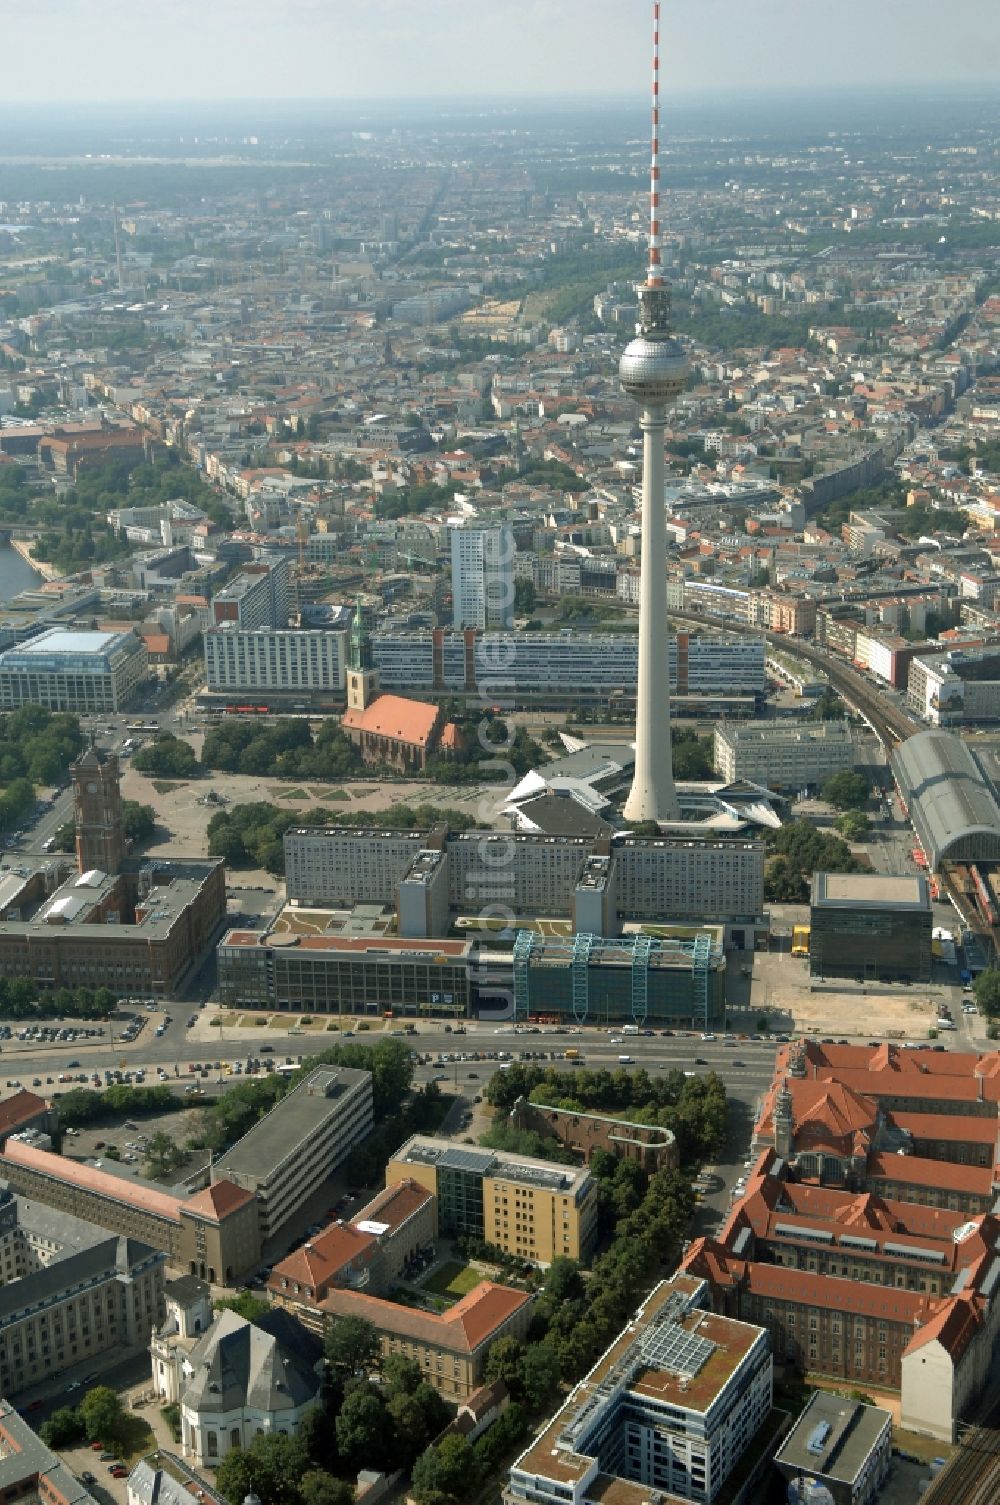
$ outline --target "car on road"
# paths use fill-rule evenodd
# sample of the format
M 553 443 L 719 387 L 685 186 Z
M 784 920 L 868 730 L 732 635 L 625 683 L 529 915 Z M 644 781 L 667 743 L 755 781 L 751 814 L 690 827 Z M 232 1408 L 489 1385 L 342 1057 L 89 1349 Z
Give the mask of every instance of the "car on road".
M 700 1057 L 694 1057 L 694 1065 L 707 1065 L 708 1061 L 704 1058 Z
M 66 1387 L 67 1392 L 72 1392 L 81 1388 L 81 1380 L 71 1380 Z
M 92 1485 L 97 1482 L 94 1474 L 88 1470 L 82 1470 L 80 1477 L 82 1482 L 87 1485 Z

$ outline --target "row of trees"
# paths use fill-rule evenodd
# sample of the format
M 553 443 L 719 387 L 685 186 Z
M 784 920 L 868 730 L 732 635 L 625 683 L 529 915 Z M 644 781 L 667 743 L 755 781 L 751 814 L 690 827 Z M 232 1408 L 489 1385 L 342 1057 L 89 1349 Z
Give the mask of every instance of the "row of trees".
M 314 807 L 305 811 L 281 809 L 267 802 L 253 802 L 233 806 L 214 815 L 207 826 L 209 854 L 223 858 L 228 867 L 258 867 L 278 876 L 284 873 L 284 851 L 282 838 L 289 828 L 303 826 L 359 826 L 371 823 L 371 812 L 333 810 L 323 807 Z M 417 829 L 447 823 L 452 830 L 466 830 L 475 823 L 468 813 L 424 803 L 413 805 L 399 802 L 380 813 L 378 818 L 381 825 L 396 829 Z
M 96 1124 L 121 1115 L 146 1116 L 172 1111 L 181 1107 L 182 1102 L 167 1085 L 158 1085 L 149 1087 L 114 1084 L 99 1092 L 86 1089 L 72 1089 L 61 1096 L 59 1102 L 59 1116 L 62 1127 L 79 1127 Z
M 0 1016 L 9 1021 L 38 1021 L 52 1019 L 78 1019 L 82 1020 L 105 1019 L 113 1012 L 117 1002 L 115 994 L 105 987 L 94 989 L 82 986 L 73 989 L 62 987 L 41 992 L 35 979 L 25 977 L 0 978 Z
M 366 1320 L 353 1317 L 335 1320 L 325 1337 L 326 1382 L 320 1404 L 306 1418 L 296 1437 L 261 1436 L 245 1452 L 231 1451 L 218 1467 L 217 1483 L 229 1505 L 237 1505 L 252 1488 L 265 1505 L 349 1505 L 350 1482 L 362 1466 L 411 1470 L 411 1495 L 418 1505 L 462 1505 L 496 1474 L 528 1432 L 533 1414 L 549 1407 L 561 1384 L 574 1384 L 622 1327 L 659 1273 L 675 1265 L 694 1202 L 687 1176 L 676 1170 L 649 1174 L 638 1164 L 599 1150 L 590 1163 L 598 1188 L 599 1232 L 609 1244 L 586 1278 L 576 1261 L 557 1257 L 545 1274 L 526 1339 L 502 1338 L 491 1347 L 485 1378 L 506 1383 L 512 1402 L 506 1413 L 473 1443 L 453 1434 L 434 1444 L 450 1415 L 415 1363 L 400 1356 L 383 1357 L 377 1332 Z M 557 1072 L 523 1063 L 494 1076 L 486 1093 L 500 1114 L 526 1091 L 543 1100 L 617 1111 L 655 1123 L 669 1113 L 685 1139 L 684 1153 L 693 1160 L 713 1152 L 724 1132 L 725 1096 L 718 1078 L 651 1078 L 644 1072 Z M 412 1072 L 412 1055 L 403 1043 L 388 1039 L 374 1046 L 342 1044 L 326 1054 L 346 1065 L 366 1065 L 375 1072 L 376 1115 L 388 1119 L 391 1104 L 405 1099 Z M 388 1122 L 393 1141 L 421 1124 L 410 1108 Z M 438 1092 L 431 1083 L 428 1104 Z
M 357 773 L 361 766 L 359 753 L 336 721 L 325 719 L 314 734 L 307 721 L 290 718 L 235 718 L 220 722 L 207 732 L 202 751 L 202 763 L 205 768 L 254 776 L 276 776 L 327 780 L 349 777 Z
M 558 1257 L 549 1268 L 525 1342 L 503 1338 L 492 1346 L 487 1362 L 487 1377 L 505 1379 L 515 1400 L 506 1416 L 471 1447 L 464 1439 L 447 1438 L 424 1453 L 413 1466 L 411 1495 L 418 1505 L 462 1505 L 508 1457 L 511 1450 L 527 1432 L 530 1411 L 549 1407 L 560 1382 L 570 1386 L 581 1378 L 628 1321 L 655 1279 L 676 1264 L 694 1203 L 688 1179 L 679 1172 L 663 1171 L 649 1176 L 636 1164 L 599 1151 L 590 1164 L 599 1185 L 599 1226 L 612 1239 L 585 1281 L 575 1261 Z
M 299 1072 L 284 1078 L 275 1073 L 262 1078 L 242 1081 L 228 1088 L 221 1096 L 204 1106 L 192 1147 L 210 1149 L 218 1155 L 240 1138 L 302 1078 Z M 404 1105 L 410 1090 L 413 1073 L 413 1056 L 404 1041 L 385 1037 L 371 1045 L 345 1042 L 311 1056 L 304 1070 L 328 1063 L 372 1072 L 374 1118 L 378 1124 Z
M 498 1116 L 489 1134 L 500 1140 L 494 1147 L 513 1148 L 512 1131 L 503 1126 L 502 1118 L 522 1096 L 540 1106 L 558 1107 L 571 1112 L 598 1112 L 626 1117 L 631 1121 L 670 1128 L 676 1136 L 683 1164 L 692 1164 L 713 1153 L 725 1136 L 727 1108 L 724 1085 L 714 1072 L 687 1077 L 679 1069 L 652 1077 L 644 1070 L 594 1070 L 583 1068 L 570 1074 L 530 1063 L 513 1063 L 508 1071 L 494 1073 L 483 1094 Z M 552 1141 L 546 1151 L 551 1157 Z
M 820 831 L 807 820 L 801 819 L 784 825 L 780 830 L 768 833 L 769 856 L 765 871 L 765 898 L 772 902 L 803 903 L 808 900 L 810 876 L 816 871 L 851 873 L 862 869 L 843 837 Z

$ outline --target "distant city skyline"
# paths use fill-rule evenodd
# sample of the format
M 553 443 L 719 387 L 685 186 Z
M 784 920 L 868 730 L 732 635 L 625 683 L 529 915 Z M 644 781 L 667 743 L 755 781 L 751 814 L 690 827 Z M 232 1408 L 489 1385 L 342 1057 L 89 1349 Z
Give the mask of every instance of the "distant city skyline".
M 168 5 L 107 0 L 97 9 L 74 0 L 34 0 L 30 7 L 0 0 L 6 61 L 5 102 L 46 104 L 269 99 L 485 98 L 639 94 L 651 12 L 647 0 L 622 0 L 613 8 L 601 0 L 505 0 L 491 7 L 459 0 L 288 0 L 277 6 L 257 0 L 174 0 Z M 958 8 L 932 0 L 840 0 L 832 7 L 815 0 L 676 0 L 663 6 L 664 82 L 669 93 L 918 85 L 995 84 L 1000 75 L 1000 7 L 995 0 L 967 0 Z

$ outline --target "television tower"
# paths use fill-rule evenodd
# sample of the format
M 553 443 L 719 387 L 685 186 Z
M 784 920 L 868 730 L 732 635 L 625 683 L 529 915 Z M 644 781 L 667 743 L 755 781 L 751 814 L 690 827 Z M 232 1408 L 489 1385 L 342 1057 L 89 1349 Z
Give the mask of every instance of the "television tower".
M 688 371 L 685 355 L 669 329 L 670 295 L 662 280 L 660 217 L 659 86 L 659 0 L 653 2 L 652 141 L 647 279 L 638 289 L 640 314 L 636 337 L 621 356 L 619 372 L 623 390 L 641 406 L 643 457 L 638 669 L 634 779 L 623 810 L 628 821 L 678 820 L 680 812 L 673 780 L 670 727 L 664 479 L 664 436 L 667 408 L 685 387 Z

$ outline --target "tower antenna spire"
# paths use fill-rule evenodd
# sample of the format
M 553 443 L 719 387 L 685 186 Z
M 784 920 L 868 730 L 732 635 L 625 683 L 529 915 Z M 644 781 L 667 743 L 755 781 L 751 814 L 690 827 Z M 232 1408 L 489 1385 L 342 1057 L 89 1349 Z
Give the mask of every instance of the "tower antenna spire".
M 659 92 L 660 52 L 659 48 L 660 0 L 653 0 L 652 65 L 651 153 L 650 176 L 650 221 L 649 225 L 647 286 L 662 287 L 661 239 L 659 214 L 660 208 L 660 96 Z

